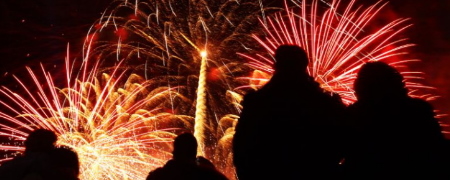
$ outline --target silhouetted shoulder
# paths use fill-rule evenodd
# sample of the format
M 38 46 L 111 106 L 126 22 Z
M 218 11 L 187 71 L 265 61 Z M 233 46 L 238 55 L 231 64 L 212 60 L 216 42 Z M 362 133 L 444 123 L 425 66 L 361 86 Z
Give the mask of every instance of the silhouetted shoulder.
M 432 111 L 434 109 L 432 105 L 428 102 L 422 99 L 416 98 L 409 98 L 408 103 L 412 105 L 417 106 L 417 108 L 420 108 L 426 110 L 430 110 Z
M 241 114 L 239 119 L 238 124 L 242 122 L 241 120 L 244 119 L 243 121 L 253 120 L 253 118 L 246 118 L 247 114 L 249 114 L 253 115 L 255 111 L 257 111 L 261 110 L 260 107 L 262 104 L 261 102 L 267 99 L 268 98 L 263 96 L 265 96 L 264 90 L 261 90 L 257 91 L 251 91 L 247 93 L 244 97 L 242 101 L 242 106 L 244 110 L 243 114 Z
M 199 167 L 199 176 L 200 176 L 198 180 L 228 180 L 228 178 L 224 175 L 216 170 L 211 169 L 206 167 Z
M 415 121 L 416 122 L 411 122 L 413 126 L 414 125 L 419 129 L 430 134 L 434 134 L 434 139 L 438 140 L 440 139 L 444 139 L 444 137 L 441 131 L 443 131 L 442 130 L 437 118 L 435 116 L 434 107 L 428 102 L 422 99 L 414 98 L 410 98 L 408 102 L 405 104 L 408 104 L 411 116 L 411 120 Z M 419 134 L 419 136 L 424 136 L 420 134 Z
M 338 102 L 343 105 L 344 105 L 344 104 L 340 95 L 337 93 L 332 92 L 324 90 L 324 93 L 329 95 L 331 98 L 332 99 L 337 102 Z
M 260 91 L 255 90 L 251 90 L 245 94 L 243 100 L 243 102 L 247 101 L 251 101 L 251 99 L 255 99 L 258 95 L 259 93 L 260 95 Z
M 24 169 L 30 165 L 31 163 L 32 162 L 28 159 L 22 156 L 18 156 L 11 160 L 3 163 L 0 167 L 0 179 L 5 180 L 10 180 L 19 178 L 21 174 L 23 174 Z
M 160 168 L 157 168 L 152 171 L 151 170 L 146 179 L 147 180 L 160 180 L 164 179 L 164 169 L 162 167 L 158 167 Z
M 433 106 L 428 102 L 422 99 L 414 98 L 408 98 L 404 104 L 406 109 L 405 110 L 409 111 L 410 115 L 415 118 L 411 118 L 413 119 L 422 120 L 426 120 L 426 119 L 434 121 L 438 121 L 435 119 L 435 115 Z
M 334 115 L 340 114 L 340 116 L 341 116 L 345 115 L 343 114 L 345 110 L 346 106 L 343 102 L 341 96 L 337 93 L 332 92 L 325 90 L 321 90 L 321 95 L 318 95 L 317 97 L 317 101 L 321 101 L 316 103 L 318 103 L 324 108 L 330 108 L 329 110 L 333 111 L 333 113 L 338 113 Z

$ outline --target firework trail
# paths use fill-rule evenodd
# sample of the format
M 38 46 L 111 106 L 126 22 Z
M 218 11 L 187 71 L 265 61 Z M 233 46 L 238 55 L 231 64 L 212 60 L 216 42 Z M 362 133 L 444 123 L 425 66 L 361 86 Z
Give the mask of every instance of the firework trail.
M 407 42 L 407 38 L 402 37 L 402 32 L 412 25 L 405 19 L 400 18 L 381 26 L 374 30 L 370 30 L 369 26 L 387 3 L 380 1 L 366 8 L 354 7 L 356 1 L 352 0 L 349 4 L 342 5 L 339 0 L 334 0 L 329 2 L 314 0 L 310 2 L 303 0 L 292 0 L 293 7 L 289 6 L 286 0 L 284 12 L 277 12 L 274 16 L 267 18 L 267 23 L 260 21 L 267 35 L 263 36 L 252 35 L 255 40 L 266 49 L 267 53 L 241 54 L 249 60 L 249 65 L 255 69 L 254 76 L 250 79 L 252 88 L 257 88 L 267 82 L 273 72 L 272 66 L 274 62 L 273 55 L 276 47 L 282 44 L 295 44 L 305 48 L 311 60 L 307 71 L 326 89 L 340 94 L 346 104 L 350 104 L 356 100 L 352 86 L 361 65 L 369 61 L 384 61 L 398 68 L 405 79 L 406 85 L 410 90 L 412 96 L 417 96 L 431 101 L 435 96 L 428 94 L 423 94 L 422 90 L 432 88 L 421 84 L 418 80 L 422 79 L 422 72 L 413 72 L 407 69 L 407 64 L 419 60 L 413 59 L 404 59 L 410 47 L 414 45 Z
M 8 121 L 0 124 L 0 135 L 8 137 L 16 143 L 10 144 L 3 144 L 0 148 L 4 150 L 9 150 L 13 153 L 23 151 L 23 146 L 19 146 L 33 129 L 43 128 L 55 131 L 59 137 L 57 144 L 70 147 L 77 151 L 80 159 L 80 178 L 85 180 L 112 179 L 144 179 L 148 172 L 141 169 L 150 169 L 164 164 L 171 156 L 171 143 L 178 131 L 193 126 L 193 119 L 189 117 L 168 113 L 173 103 L 182 101 L 183 97 L 176 92 L 177 87 L 152 87 L 156 80 L 147 80 L 122 68 L 120 63 L 113 68 L 102 73 L 98 63 L 91 63 L 85 60 L 79 71 L 74 71 L 75 62 L 72 63 L 66 58 L 66 77 L 67 87 L 60 89 L 54 83 L 55 77 L 50 74 L 42 67 L 42 73 L 36 73 L 32 69 L 27 68 L 35 87 L 30 89 L 30 84 L 16 77 L 14 77 L 26 93 L 20 95 L 6 87 L 0 88 L 0 93 L 8 99 L 0 101 L 11 113 L 0 112 L 0 117 Z M 1 161 L 11 159 L 7 158 Z
M 206 54 L 205 52 L 202 56 L 199 78 L 198 82 L 197 95 L 197 99 L 195 115 L 195 125 L 194 130 L 195 128 L 194 136 L 198 139 L 200 139 L 199 148 L 198 152 L 199 151 L 198 155 L 203 156 L 205 156 L 205 153 L 203 151 L 205 147 L 203 142 L 201 139 L 205 139 L 204 134 L 205 130 L 203 125 L 206 123 L 206 119 L 207 117 L 205 113 L 206 111 L 206 73 L 207 68 L 206 57 L 207 59 Z

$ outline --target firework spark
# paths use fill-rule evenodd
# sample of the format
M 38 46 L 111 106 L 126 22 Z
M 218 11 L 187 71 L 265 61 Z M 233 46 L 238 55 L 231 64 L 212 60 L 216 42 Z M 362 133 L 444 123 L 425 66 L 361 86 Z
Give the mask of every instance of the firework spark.
M 374 30 L 370 30 L 369 25 L 377 18 L 379 13 L 387 3 L 380 1 L 366 8 L 354 7 L 356 1 L 352 0 L 348 5 L 342 5 L 339 0 L 334 0 L 328 3 L 324 1 L 313 0 L 309 2 L 305 0 L 292 0 L 293 8 L 286 0 L 284 12 L 277 12 L 274 16 L 267 18 L 267 22 L 261 20 L 261 24 L 264 28 L 267 35 L 263 37 L 253 35 L 254 39 L 267 50 L 267 53 L 258 52 L 251 55 L 240 53 L 249 60 L 249 65 L 255 69 L 254 76 L 250 79 L 253 88 L 257 88 L 267 82 L 273 72 L 272 66 L 274 62 L 273 55 L 276 48 L 282 44 L 294 44 L 303 47 L 309 55 L 310 61 L 308 72 L 327 90 L 339 93 L 347 105 L 356 100 L 352 86 L 361 65 L 369 61 L 384 61 L 398 68 L 406 79 L 406 86 L 410 89 L 411 95 L 431 100 L 436 97 L 430 94 L 424 94 L 418 90 L 431 88 L 420 83 L 417 79 L 421 79 L 422 72 L 413 72 L 406 69 L 407 64 L 419 60 L 413 59 L 404 59 L 403 55 L 408 54 L 408 48 L 413 46 L 401 33 L 411 26 L 406 19 L 400 18 L 381 26 Z

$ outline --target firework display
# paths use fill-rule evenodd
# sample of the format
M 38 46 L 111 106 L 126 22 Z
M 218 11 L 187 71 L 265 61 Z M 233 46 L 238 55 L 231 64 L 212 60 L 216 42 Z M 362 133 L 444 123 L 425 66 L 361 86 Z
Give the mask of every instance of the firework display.
M 5 100 L 0 101 L 5 110 L 0 112 L 0 117 L 7 121 L 0 123 L 0 134 L 12 142 L 1 145 L 0 149 L 11 152 L 3 161 L 11 159 L 13 154 L 24 150 L 22 143 L 32 129 L 43 128 L 55 131 L 59 137 L 58 144 L 70 147 L 76 150 L 80 156 L 81 170 L 80 178 L 84 180 L 97 179 L 144 179 L 149 171 L 164 164 L 171 156 L 171 144 L 174 137 L 182 131 L 193 132 L 199 143 L 198 154 L 212 160 L 216 167 L 230 179 L 236 179 L 232 162 L 231 141 L 241 107 L 242 96 L 251 89 L 257 89 L 270 79 L 273 72 L 274 51 L 279 44 L 296 44 L 305 48 L 310 57 L 309 73 L 326 89 L 340 94 L 347 105 L 355 101 L 352 85 L 359 67 L 366 61 L 384 61 L 398 68 L 405 77 L 407 86 L 411 91 L 411 95 L 431 100 L 435 96 L 422 93 L 421 89 L 431 88 L 420 83 L 421 73 L 408 71 L 407 65 L 416 59 L 402 59 L 412 45 L 401 33 L 410 26 L 407 19 L 397 19 L 375 29 L 367 28 L 387 3 L 381 2 L 365 7 L 355 7 L 355 0 L 343 5 L 340 1 L 296 0 L 286 1 L 284 7 L 266 7 L 262 1 L 246 0 L 234 1 L 182 0 L 149 0 L 137 1 L 119 0 L 113 2 L 88 32 L 83 49 L 83 57 L 77 61 L 66 57 L 65 79 L 53 76 L 42 67 L 40 73 L 28 67 L 29 79 L 15 78 L 23 93 L 19 94 L 8 87 L 2 87 L 0 93 Z M 32 80 L 33 87 L 24 82 Z
M 352 87 L 360 66 L 369 61 L 383 61 L 397 68 L 405 78 L 406 87 L 410 90 L 410 95 L 430 100 L 437 98 L 431 94 L 426 94 L 420 90 L 433 88 L 420 83 L 422 73 L 409 70 L 407 65 L 412 62 L 420 60 L 414 59 L 403 59 L 414 44 L 408 43 L 407 38 L 402 36 L 402 32 L 410 26 L 407 19 L 400 18 L 370 31 L 369 24 L 376 19 L 378 14 L 387 3 L 381 1 L 366 8 L 354 8 L 355 0 L 344 5 L 339 1 L 332 1 L 324 6 L 324 2 L 314 0 L 311 4 L 304 1 L 293 1 L 294 7 L 288 7 L 286 2 L 285 11 L 268 18 L 266 22 L 261 21 L 267 35 L 263 37 L 253 35 L 256 41 L 266 49 L 268 53 L 258 52 L 252 55 L 240 54 L 249 60 L 249 65 L 255 69 L 255 76 L 250 79 L 253 83 L 253 88 L 257 88 L 267 82 L 273 72 L 272 66 L 274 62 L 272 55 L 277 47 L 282 44 L 294 44 L 303 47 L 308 53 L 310 60 L 308 71 L 323 88 L 340 94 L 345 104 L 350 104 L 356 100 Z
M 181 94 L 192 102 L 191 106 L 181 106 L 174 103 L 176 113 L 193 117 L 194 128 L 190 129 L 198 140 L 199 144 L 198 154 L 206 157 L 214 162 L 220 170 L 231 177 L 235 174 L 231 159 L 230 146 L 234 126 L 240 110 L 240 100 L 245 91 L 235 88 L 245 85 L 247 81 L 236 77 L 247 77 L 250 69 L 236 52 L 247 52 L 251 50 L 264 50 L 252 39 L 251 34 L 263 34 L 263 30 L 258 21 L 259 17 L 276 10 L 276 8 L 265 8 L 260 1 L 220 1 L 174 0 L 172 1 L 143 1 L 135 3 L 125 1 L 119 2 L 106 11 L 104 16 L 97 21 L 88 33 L 88 38 L 85 44 L 85 53 L 87 57 L 94 57 L 102 60 L 102 66 L 109 66 L 118 60 L 125 59 L 125 63 L 143 77 L 164 79 L 168 82 L 163 86 L 181 86 L 185 88 Z
M 17 81 L 26 93 L 22 95 L 16 94 L 6 87 L 1 88 L 0 93 L 8 98 L 9 105 L 4 101 L 0 102 L 17 116 L 12 116 L 0 111 L 0 117 L 9 120 L 8 124 L 1 124 L 1 134 L 12 137 L 18 141 L 23 141 L 28 133 L 37 128 L 43 128 L 53 130 L 59 137 L 57 144 L 73 148 L 78 153 L 80 160 L 81 179 L 128 179 L 140 179 L 148 174 L 140 169 L 148 169 L 161 165 L 171 157 L 171 142 L 179 130 L 193 125 L 190 117 L 183 116 L 170 113 L 172 103 L 183 101 L 176 91 L 177 87 L 152 87 L 152 83 L 135 74 L 130 73 L 119 64 L 108 72 L 99 73 L 98 63 L 84 62 L 80 71 L 72 72 L 73 64 L 67 60 L 66 64 L 67 78 L 67 88 L 59 89 L 53 82 L 54 77 L 42 69 L 41 74 L 27 68 L 35 86 L 31 87 L 18 78 Z M 24 150 L 15 146 L 3 145 L 1 149 L 18 150 Z M 136 167 L 129 169 L 123 169 L 123 167 Z M 44 84 L 46 88 L 39 86 Z

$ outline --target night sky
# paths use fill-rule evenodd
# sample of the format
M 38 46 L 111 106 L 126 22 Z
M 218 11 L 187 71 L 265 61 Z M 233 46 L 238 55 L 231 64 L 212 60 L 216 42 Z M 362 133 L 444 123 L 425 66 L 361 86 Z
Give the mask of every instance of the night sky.
M 23 75 L 24 65 L 36 66 L 41 62 L 45 65 L 49 65 L 56 70 L 62 68 L 63 60 L 66 54 L 67 44 L 70 44 L 70 52 L 72 56 L 79 55 L 82 43 L 89 27 L 97 19 L 112 0 L 1 0 L 0 5 L 0 41 L 0 85 L 8 84 L 11 74 Z M 410 53 L 414 57 L 423 61 L 414 68 L 425 73 L 425 84 L 438 88 L 432 93 L 442 97 L 431 103 L 442 113 L 450 113 L 450 14 L 450 0 L 416 0 L 412 1 L 400 0 L 391 0 L 380 18 L 411 18 L 412 27 L 405 32 L 415 46 Z M 362 2 L 370 4 L 377 1 L 371 0 L 358 0 Z M 443 121 L 449 121 L 445 117 Z

